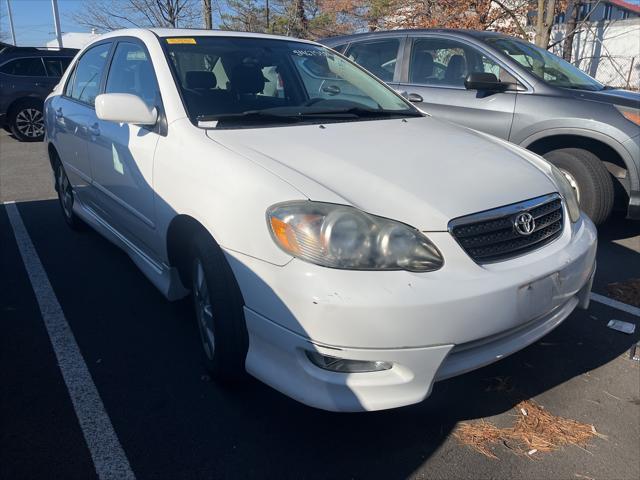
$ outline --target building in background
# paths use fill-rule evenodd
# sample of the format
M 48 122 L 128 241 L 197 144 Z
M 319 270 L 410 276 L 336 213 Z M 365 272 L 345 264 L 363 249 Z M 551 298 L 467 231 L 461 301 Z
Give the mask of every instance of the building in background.
M 591 0 L 577 3 L 579 8 L 571 55 L 571 62 L 590 75 L 606 85 L 636 90 L 640 90 L 640 0 Z M 562 57 L 562 41 L 569 33 L 565 14 L 557 15 L 551 36 L 552 50 Z
M 90 33 L 82 32 L 67 32 L 62 34 L 62 38 L 63 48 L 69 48 L 80 49 L 90 42 L 95 38 L 100 35 L 94 32 Z M 54 49 L 58 48 L 58 41 L 54 39 L 46 43 L 46 47 Z

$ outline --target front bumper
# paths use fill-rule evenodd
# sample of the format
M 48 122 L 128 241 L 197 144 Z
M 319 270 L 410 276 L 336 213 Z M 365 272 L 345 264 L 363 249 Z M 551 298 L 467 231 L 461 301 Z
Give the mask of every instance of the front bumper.
M 327 269 L 296 260 L 281 268 L 228 250 L 227 254 L 246 302 L 245 313 L 250 341 L 246 365 L 248 372 L 280 391 L 308 405 L 332 411 L 356 411 L 386 409 L 419 402 L 429 394 L 434 382 L 481 367 L 522 349 L 555 328 L 580 304 L 586 308 L 595 265 L 596 231 L 592 223 L 584 216 L 575 224 L 567 227 L 557 240 L 527 255 L 491 265 L 476 265 L 461 249 L 448 232 L 429 233 L 445 258 L 445 265 L 440 271 L 423 274 L 404 272 L 358 272 Z M 318 368 L 308 360 L 305 350 L 345 359 L 392 362 L 394 367 L 386 371 L 352 374 L 336 373 Z

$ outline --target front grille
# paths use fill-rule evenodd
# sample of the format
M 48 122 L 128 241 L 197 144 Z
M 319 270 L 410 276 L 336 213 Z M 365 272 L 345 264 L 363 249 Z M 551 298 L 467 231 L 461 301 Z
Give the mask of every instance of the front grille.
M 461 246 L 470 256 L 473 260 L 479 263 L 486 263 L 504 260 L 527 253 L 551 242 L 561 234 L 564 222 L 564 217 L 561 199 L 558 194 L 551 194 L 499 208 L 465 216 L 452 220 L 449 224 L 449 230 Z M 518 232 L 515 225 L 517 217 L 524 213 L 530 213 L 536 225 L 528 235 Z

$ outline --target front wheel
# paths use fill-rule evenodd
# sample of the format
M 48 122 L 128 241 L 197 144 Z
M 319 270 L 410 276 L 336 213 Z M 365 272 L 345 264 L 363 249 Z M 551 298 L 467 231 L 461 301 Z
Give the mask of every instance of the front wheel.
M 204 365 L 216 381 L 236 381 L 245 377 L 245 362 L 248 346 L 248 338 L 243 309 L 244 303 L 238 286 L 232 271 L 219 246 L 207 235 L 203 233 L 196 236 L 193 245 L 191 271 L 192 294 L 196 321 L 202 347 Z
M 611 176 L 601 160 L 595 155 L 587 150 L 576 148 L 562 148 L 545 153 L 543 157 L 560 169 L 570 183 L 576 194 L 581 208 L 591 219 L 597 225 L 604 223 L 611 213 L 614 202 L 614 188 Z
M 11 132 L 18 140 L 25 142 L 34 142 L 43 140 L 45 132 L 43 109 L 41 102 L 34 100 L 26 100 L 20 102 L 16 107 L 12 109 L 9 120 L 9 124 Z

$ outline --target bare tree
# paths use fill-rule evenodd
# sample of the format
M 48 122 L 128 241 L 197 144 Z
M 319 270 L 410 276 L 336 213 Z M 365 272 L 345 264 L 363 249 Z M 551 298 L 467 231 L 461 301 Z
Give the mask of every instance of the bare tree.
M 565 13 L 566 25 L 566 37 L 563 43 L 562 57 L 566 60 L 570 62 L 572 58 L 573 42 L 581 4 L 580 0 L 575 1 L 573 0 L 568 0 Z
M 535 41 L 536 45 L 544 49 L 548 48 L 551 31 L 555 14 L 556 0 L 537 0 L 537 6 L 535 30 Z
M 204 25 L 206 29 L 213 29 L 212 22 L 212 5 L 211 0 L 202 0 L 202 13 L 204 21 Z
M 85 0 L 83 9 L 72 15 L 73 20 L 80 24 L 90 28 L 94 28 L 99 31 L 107 31 L 121 28 L 140 27 L 192 27 L 201 24 L 201 13 L 196 0 Z

